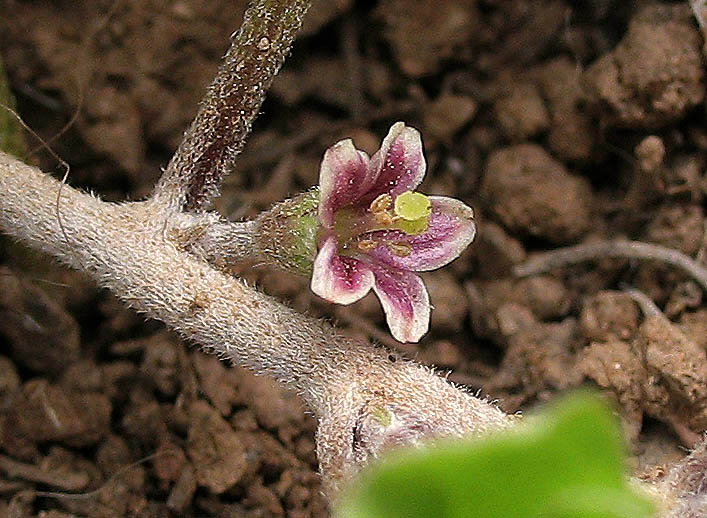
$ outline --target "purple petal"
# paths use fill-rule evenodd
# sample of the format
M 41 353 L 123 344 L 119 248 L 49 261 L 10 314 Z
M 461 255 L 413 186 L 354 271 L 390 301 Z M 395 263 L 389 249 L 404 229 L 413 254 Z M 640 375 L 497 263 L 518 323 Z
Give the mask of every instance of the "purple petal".
M 380 148 L 372 157 L 369 166 L 376 180 L 360 200 L 360 204 L 368 204 L 377 196 L 382 193 L 388 193 L 394 198 L 403 192 L 415 189 L 421 182 L 425 174 L 426 166 L 420 134 L 416 129 L 407 126 L 402 122 L 397 122 L 391 127 Z
M 364 193 L 370 189 L 375 178 L 369 166 L 370 159 L 366 153 L 355 148 L 350 138 L 339 142 L 327 149 L 321 162 L 319 179 L 320 193 L 319 218 L 323 225 L 329 228 L 333 228 L 335 211 L 354 202 Z
M 375 276 L 375 283 L 373 288 L 380 300 L 385 313 L 387 322 L 393 337 L 400 342 L 416 342 L 429 330 L 430 310 L 429 296 L 422 280 L 418 275 L 405 271 L 391 269 L 381 265 L 371 265 Z
M 367 253 L 379 262 L 402 270 L 421 271 L 428 271 L 444 266 L 456 258 L 474 239 L 476 232 L 472 209 L 459 200 L 440 196 L 429 196 L 432 209 L 428 219 L 428 226 L 426 231 L 418 235 L 409 235 L 401 231 L 381 231 L 368 234 L 366 238 L 381 242 L 379 246 Z M 396 244 L 401 244 L 410 254 L 401 256 Z M 393 247 L 387 247 L 386 243 L 394 243 Z
M 329 301 L 344 305 L 350 304 L 362 298 L 374 286 L 374 274 L 368 265 L 360 260 L 345 256 L 337 255 L 337 241 L 335 236 L 328 236 L 315 259 L 311 284 L 311 288 L 314 293 Z

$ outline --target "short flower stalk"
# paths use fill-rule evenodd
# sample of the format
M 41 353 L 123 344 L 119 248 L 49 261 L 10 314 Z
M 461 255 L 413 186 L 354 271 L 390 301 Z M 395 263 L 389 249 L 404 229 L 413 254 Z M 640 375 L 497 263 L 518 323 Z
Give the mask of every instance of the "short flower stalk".
M 440 196 L 428 196 L 415 191 L 424 178 L 426 166 L 419 132 L 399 122 L 393 125 L 377 153 L 370 157 L 364 152 L 356 149 L 350 139 L 340 141 L 325 152 L 320 169 L 319 187 L 309 192 L 279 204 L 258 218 L 258 253 L 269 262 L 288 270 L 311 276 L 311 289 L 320 297 L 338 304 L 351 304 L 373 290 L 380 300 L 393 337 L 400 342 L 416 342 L 428 331 L 431 307 L 427 290 L 417 272 L 437 269 L 454 260 L 473 241 L 476 230 L 472 209 L 459 200 Z

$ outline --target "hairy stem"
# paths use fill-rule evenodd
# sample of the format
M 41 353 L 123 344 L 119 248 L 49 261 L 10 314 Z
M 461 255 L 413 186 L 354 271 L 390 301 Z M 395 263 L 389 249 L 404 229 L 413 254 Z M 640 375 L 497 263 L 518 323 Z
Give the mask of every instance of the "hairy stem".
M 525 262 L 515 266 L 513 271 L 516 276 L 523 277 L 546 272 L 553 269 L 581 262 L 598 260 L 610 257 L 615 258 L 637 259 L 658 261 L 666 263 L 681 269 L 687 273 L 707 291 L 707 269 L 694 260 L 677 250 L 649 243 L 633 241 L 623 241 L 617 240 L 594 243 L 583 244 L 555 250 L 540 254 Z
M 182 245 L 186 249 L 198 257 L 213 265 L 226 266 L 248 259 L 260 260 L 260 255 L 256 247 L 258 227 L 255 221 L 233 222 L 221 221 L 209 225 L 201 230 L 197 229 L 193 232 L 191 228 L 182 233 L 178 233 L 174 236 Z
M 135 309 L 161 321 L 187 339 L 233 363 L 273 377 L 289 388 L 299 392 L 318 418 L 317 448 L 325 489 L 331 495 L 370 458 L 388 446 L 415 442 L 430 437 L 478 434 L 509 426 L 513 420 L 491 405 L 455 387 L 425 367 L 399 357 L 396 353 L 342 336 L 328 323 L 301 315 L 218 270 L 185 249 L 182 237 L 221 223 L 217 215 L 176 213 L 155 201 L 111 204 L 77 191 L 5 154 L 0 152 L 0 230 L 73 266 L 83 270 Z
M 215 78 L 209 87 L 196 116 L 155 190 L 155 198 L 169 204 L 173 209 L 199 212 L 205 210 L 209 203 L 218 193 L 222 181 L 232 168 L 236 157 L 241 151 L 269 87 L 289 52 L 296 33 L 310 4 L 309 0 L 255 0 L 247 10 L 241 28 L 235 34 L 231 45 Z
M 321 404 L 314 396 L 321 391 L 327 365 L 344 363 L 343 353 L 329 345 L 336 342 L 345 348 L 352 345 L 337 336 L 333 328 L 319 321 L 303 317 L 233 278 L 223 274 L 182 250 L 181 238 L 193 228 L 199 229 L 217 221 L 212 215 L 162 214 L 160 206 L 151 201 L 119 204 L 107 203 L 65 185 L 31 167 L 0 153 L 0 230 L 53 255 L 73 267 L 83 270 L 134 308 L 166 323 L 185 337 L 231 361 L 269 375 L 302 393 L 316 411 Z

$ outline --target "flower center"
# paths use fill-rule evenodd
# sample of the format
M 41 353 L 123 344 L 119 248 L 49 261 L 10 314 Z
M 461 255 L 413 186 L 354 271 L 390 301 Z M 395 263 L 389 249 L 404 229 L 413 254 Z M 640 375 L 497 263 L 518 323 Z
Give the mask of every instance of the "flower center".
M 431 205 L 429 198 L 422 193 L 407 191 L 397 196 L 394 202 L 390 194 L 384 193 L 375 198 L 364 212 L 362 210 L 342 209 L 336 212 L 335 231 L 338 237 L 340 252 L 352 254 L 359 252 L 367 253 L 382 245 L 395 255 L 401 257 L 408 256 L 411 252 L 410 245 L 397 239 L 395 241 L 371 236 L 371 233 L 381 231 L 400 231 L 408 235 L 417 235 L 423 233 L 427 228 Z
M 406 191 L 397 196 L 393 204 L 392 197 L 387 193 L 379 195 L 371 204 L 368 210 L 372 215 L 375 222 L 380 228 L 369 229 L 369 231 L 382 230 L 399 230 L 409 235 L 417 235 L 427 230 L 428 217 L 431 211 L 431 204 L 429 198 L 422 193 L 410 191 Z

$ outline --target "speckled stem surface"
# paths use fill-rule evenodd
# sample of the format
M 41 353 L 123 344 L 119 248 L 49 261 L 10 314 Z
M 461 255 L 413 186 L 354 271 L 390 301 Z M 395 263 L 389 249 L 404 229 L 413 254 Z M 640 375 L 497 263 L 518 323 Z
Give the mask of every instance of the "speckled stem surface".
M 186 339 L 230 362 L 271 376 L 301 395 L 318 418 L 317 449 L 325 490 L 330 496 L 361 467 L 387 447 L 403 444 L 415 444 L 426 438 L 480 434 L 510 426 L 514 420 L 494 406 L 447 382 L 428 368 L 399 357 L 395 352 L 345 337 L 327 323 L 300 314 L 217 269 L 185 248 L 183 238 L 220 222 L 218 215 L 174 212 L 154 200 L 121 204 L 107 203 L 65 185 L 6 154 L 0 152 L 0 230 L 83 271 L 136 310 L 162 321 Z M 380 415 L 389 416 L 383 423 Z
M 231 45 L 217 74 L 209 87 L 198 112 L 155 190 L 155 198 L 177 210 L 202 212 L 218 193 L 222 181 L 232 168 L 236 157 L 241 151 L 265 97 L 266 92 L 289 52 L 295 36 L 310 5 L 309 0 L 255 0 L 246 11 L 241 28 L 233 35 Z

